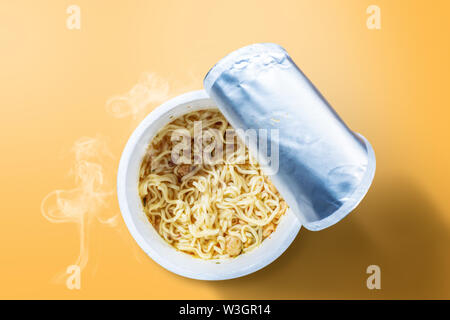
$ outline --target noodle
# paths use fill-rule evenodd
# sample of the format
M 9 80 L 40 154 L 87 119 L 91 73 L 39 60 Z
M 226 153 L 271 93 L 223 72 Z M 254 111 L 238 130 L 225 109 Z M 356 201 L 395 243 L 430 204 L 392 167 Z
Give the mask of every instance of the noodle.
M 287 205 L 270 181 L 262 172 L 258 164 L 253 160 L 240 138 L 227 155 L 216 163 L 198 163 L 195 152 L 199 145 L 192 137 L 195 130 L 195 123 L 201 122 L 203 133 L 214 130 L 219 133 L 213 140 L 224 149 L 231 147 L 226 137 L 227 132 L 233 132 L 232 128 L 220 112 L 216 108 L 189 113 L 176 119 L 159 131 L 153 139 L 141 164 L 139 183 L 139 192 L 146 215 L 156 230 L 166 242 L 181 251 L 203 259 L 218 259 L 234 257 L 255 248 L 274 231 L 282 216 L 287 209 Z M 181 132 L 194 145 L 194 154 L 183 160 L 191 163 L 174 163 L 172 157 L 173 148 L 179 141 L 173 141 L 173 132 Z M 203 148 L 207 139 L 202 138 L 201 143 Z

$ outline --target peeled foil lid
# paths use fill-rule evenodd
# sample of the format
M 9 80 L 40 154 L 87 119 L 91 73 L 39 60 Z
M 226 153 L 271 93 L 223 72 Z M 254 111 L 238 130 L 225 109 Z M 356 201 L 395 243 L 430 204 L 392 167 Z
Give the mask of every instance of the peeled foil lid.
M 320 230 L 335 224 L 355 208 L 366 194 L 372 182 L 375 171 L 375 154 L 369 142 L 362 136 L 350 130 L 325 99 L 291 59 L 286 50 L 276 44 L 264 43 L 246 46 L 233 52 L 221 60 L 209 71 L 204 80 L 205 89 L 232 126 L 236 129 L 256 132 L 256 140 L 247 145 L 254 156 L 263 164 L 263 169 L 303 225 L 310 230 Z

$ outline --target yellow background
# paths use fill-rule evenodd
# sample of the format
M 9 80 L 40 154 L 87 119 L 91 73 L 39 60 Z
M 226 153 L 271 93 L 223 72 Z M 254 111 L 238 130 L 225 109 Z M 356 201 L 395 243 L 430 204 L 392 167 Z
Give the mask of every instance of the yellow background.
M 1 96 L 0 275 L 0 298 L 226 298 L 285 298 L 289 299 L 320 298 L 450 298 L 450 149 L 449 117 L 450 26 L 448 1 L 359 0 L 261 1 L 172 1 L 6 0 L 0 2 L 0 92 Z M 230 51 L 254 42 L 276 42 L 284 47 L 352 129 L 363 134 L 371 141 L 377 155 L 377 171 L 373 186 L 360 206 L 339 224 L 319 233 L 302 230 L 292 246 L 274 263 L 255 274 L 231 281 L 205 282 L 182 278 L 165 270 L 146 256 L 133 241 L 122 220 L 113 228 L 94 222 L 89 229 L 89 261 L 82 273 L 81 290 L 68 290 L 64 283 L 54 283 L 52 279 L 75 261 L 79 251 L 79 234 L 76 223 L 52 224 L 40 215 L 41 200 L 54 189 L 74 188 L 73 177 L 68 175 L 73 159 L 68 151 L 76 140 L 83 136 L 104 136 L 114 156 L 113 165 L 117 167 L 121 152 L 129 136 L 142 117 L 116 119 L 106 112 L 105 103 L 112 96 L 126 92 L 136 83 L 143 72 L 153 72 L 171 84 L 170 97 L 202 86 L 202 79 L 211 66 Z M 366 289 L 366 267 L 372 264 L 381 266 L 381 290 Z M 366 9 L 371 3 L 381 7 L 381 30 L 368 30 Z M 68 30 L 66 9 L 72 3 L 81 7 L 81 30 Z M 116 197 L 111 197 L 110 212 L 119 213 Z

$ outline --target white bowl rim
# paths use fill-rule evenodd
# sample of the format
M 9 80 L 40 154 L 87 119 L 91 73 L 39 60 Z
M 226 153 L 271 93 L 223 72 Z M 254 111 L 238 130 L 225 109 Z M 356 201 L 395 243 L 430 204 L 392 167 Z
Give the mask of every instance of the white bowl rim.
M 149 127 L 170 111 L 184 104 L 188 104 L 200 100 L 210 99 L 205 90 L 199 90 L 186 93 L 175 97 L 162 104 L 147 115 L 134 131 L 130 137 L 125 147 L 120 160 L 117 178 L 117 195 L 122 216 L 129 231 L 137 243 L 151 259 L 166 269 L 176 274 L 193 279 L 206 280 L 222 280 L 235 278 L 247 275 L 265 267 L 275 260 L 286 250 L 296 237 L 301 227 L 300 223 L 293 213 L 289 210 L 281 220 L 279 225 L 274 233 L 277 234 L 277 239 L 267 239 L 257 248 L 236 258 L 221 260 L 220 261 L 229 266 L 242 257 L 252 255 L 256 257 L 255 261 L 237 270 L 226 271 L 205 273 L 200 270 L 192 270 L 161 253 L 157 251 L 141 233 L 138 229 L 134 220 L 132 211 L 127 194 L 127 184 L 126 184 L 131 155 L 135 152 L 139 140 Z M 210 268 L 214 260 L 204 260 L 197 258 L 191 258 L 200 262 L 194 262 L 198 264 L 208 264 Z M 283 234 L 277 233 L 282 223 L 285 230 Z M 272 250 L 265 250 L 261 247 L 265 246 L 269 249 L 268 241 Z M 171 247 L 174 250 L 185 256 L 190 256 Z M 211 99 L 211 107 L 216 107 L 215 103 Z M 186 113 L 196 109 L 188 110 Z M 257 250 L 257 254 L 253 253 Z

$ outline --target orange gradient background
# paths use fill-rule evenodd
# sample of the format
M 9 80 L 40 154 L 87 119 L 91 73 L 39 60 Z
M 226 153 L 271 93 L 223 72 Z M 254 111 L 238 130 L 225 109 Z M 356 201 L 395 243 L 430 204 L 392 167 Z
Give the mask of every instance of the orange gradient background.
M 35 298 L 216 299 L 415 298 L 450 298 L 450 135 L 449 122 L 450 26 L 448 1 L 366 0 L 220 1 L 162 1 L 18 0 L 0 2 L 1 167 L 0 204 L 0 298 Z M 93 221 L 88 230 L 90 259 L 82 273 L 81 290 L 70 290 L 63 284 L 51 280 L 75 261 L 79 251 L 79 232 L 76 223 L 52 224 L 40 212 L 41 201 L 52 190 L 74 188 L 74 180 L 68 173 L 74 160 L 69 150 L 77 139 L 84 136 L 103 136 L 114 156 L 111 164 L 116 168 L 127 139 L 138 123 L 156 105 L 151 105 L 138 116 L 118 119 L 107 113 L 105 105 L 109 97 L 129 91 L 143 72 L 151 72 L 170 83 L 170 97 L 202 86 L 203 75 L 223 56 L 239 47 L 256 42 L 275 42 L 285 47 L 299 66 L 319 89 L 348 125 L 371 141 L 377 155 L 377 170 L 373 186 L 359 207 L 339 224 L 320 232 L 301 231 L 291 247 L 273 264 L 249 276 L 229 281 L 206 282 L 187 279 L 168 272 L 150 259 L 135 244 L 121 217 L 114 228 Z M 366 286 L 366 267 L 372 264 L 381 266 L 381 290 L 368 290 Z M 68 30 L 66 9 L 71 3 L 81 7 L 81 30 Z M 366 8 L 373 3 L 381 8 L 381 30 L 368 30 Z M 107 209 L 113 214 L 119 214 L 117 198 L 113 196 Z M 115 180 L 114 170 L 108 178 Z

